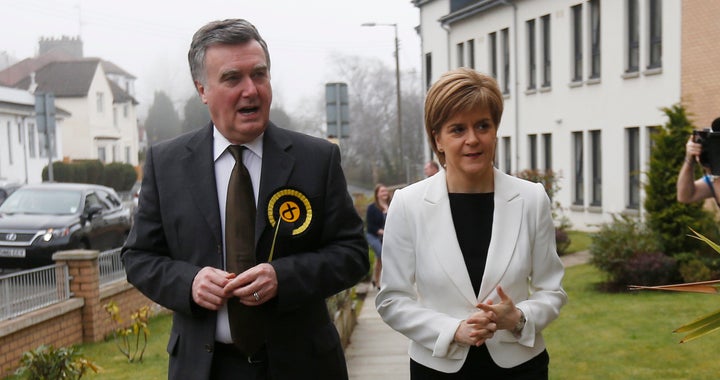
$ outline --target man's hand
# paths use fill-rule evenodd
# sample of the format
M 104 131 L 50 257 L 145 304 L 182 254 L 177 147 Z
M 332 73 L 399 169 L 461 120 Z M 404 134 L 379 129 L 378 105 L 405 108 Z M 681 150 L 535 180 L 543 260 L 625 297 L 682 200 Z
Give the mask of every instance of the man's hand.
M 236 297 L 244 304 L 250 306 L 256 306 L 264 303 L 273 298 L 277 295 L 277 275 L 273 266 L 268 263 L 263 263 L 255 266 L 238 275 L 225 284 L 223 290 L 225 298 Z
M 192 287 L 192 298 L 195 303 L 204 308 L 212 310 L 219 310 L 221 306 L 225 303 L 227 297 L 223 289 L 234 275 L 217 268 L 211 267 L 203 267 L 197 274 L 193 280 Z

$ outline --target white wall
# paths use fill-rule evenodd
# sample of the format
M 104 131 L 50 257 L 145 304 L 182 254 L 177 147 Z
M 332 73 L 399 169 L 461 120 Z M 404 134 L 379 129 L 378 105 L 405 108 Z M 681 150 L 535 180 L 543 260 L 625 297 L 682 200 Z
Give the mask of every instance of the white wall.
M 456 44 L 471 39 L 475 39 L 475 69 L 489 73 L 487 35 L 498 31 L 498 47 L 501 43 L 500 30 L 510 28 L 511 94 L 505 98 L 505 109 L 498 135 L 512 137 L 513 173 L 530 167 L 528 134 L 538 134 L 538 166 L 543 166 L 541 134 L 551 132 L 553 169 L 561 175 L 560 190 L 555 199 L 560 202 L 576 229 L 593 230 L 600 223 L 611 220 L 611 214 L 626 212 L 628 179 L 627 164 L 626 127 L 640 127 L 641 169 L 646 169 L 648 160 L 647 127 L 663 125 L 666 121 L 661 108 L 671 106 L 680 101 L 680 63 L 681 1 L 662 1 L 663 26 L 662 35 L 662 68 L 653 72 L 645 70 L 648 60 L 647 1 L 640 1 L 640 68 L 638 76 L 625 76 L 625 0 L 601 1 L 601 78 L 597 81 L 588 81 L 590 56 L 589 3 L 575 0 L 547 0 L 517 1 L 516 31 L 511 6 L 501 5 L 449 25 L 449 37 L 437 20 L 449 12 L 448 0 L 435 0 L 420 6 L 423 54 L 431 52 L 433 56 L 433 75 L 435 79 L 449 68 L 457 67 Z M 551 17 L 552 84 L 550 88 L 540 90 L 542 65 L 538 62 L 537 91 L 527 91 L 527 43 L 526 20 L 536 19 L 536 56 L 539 62 L 542 54 L 540 17 L 547 14 Z M 572 6 L 585 3 L 583 21 L 584 77 L 581 83 L 571 83 L 572 47 Z M 573 201 L 573 177 L 572 134 L 575 130 L 585 132 L 584 161 L 585 192 L 583 205 L 570 207 Z M 591 197 L 590 130 L 601 130 L 602 148 L 602 207 L 589 207 Z M 498 162 L 507 153 L 498 146 Z

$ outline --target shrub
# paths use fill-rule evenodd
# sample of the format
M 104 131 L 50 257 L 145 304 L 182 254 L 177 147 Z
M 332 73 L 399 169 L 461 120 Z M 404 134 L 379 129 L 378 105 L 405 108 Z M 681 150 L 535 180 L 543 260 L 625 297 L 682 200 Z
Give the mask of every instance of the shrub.
M 678 203 L 676 196 L 678 174 L 685 158 L 685 145 L 689 136 L 694 128 L 687 115 L 685 108 L 681 104 L 663 109 L 668 121 L 652 135 L 653 148 L 651 152 L 647 182 L 643 185 L 646 193 L 644 204 L 647 215 L 647 225 L 655 233 L 662 252 L 673 257 L 682 252 L 697 252 L 705 250 L 705 254 L 716 256 L 707 246 L 696 240 L 687 237 L 688 226 L 714 240 L 720 239 L 720 235 L 717 224 L 709 213 L 704 210 L 701 202 L 690 204 Z M 700 165 L 695 166 L 695 179 L 701 175 Z
M 555 233 L 556 239 L 556 245 L 557 253 L 561 256 L 565 254 L 571 243 L 571 240 L 566 230 L 557 228 Z
M 15 375 L 21 378 L 30 380 L 69 379 L 69 380 L 80 379 L 89 369 L 96 373 L 100 370 L 100 368 L 82 356 L 80 349 L 76 347 L 65 348 L 63 347 L 56 349 L 53 346 L 41 345 L 33 351 L 25 352 L 20 361 L 21 366 L 15 371 Z
M 623 264 L 621 273 L 619 273 L 617 279 L 618 285 L 624 286 L 629 284 L 645 286 L 651 286 L 660 285 L 678 282 L 678 276 L 676 260 L 659 252 L 638 252 Z
M 609 283 L 616 284 L 623 284 L 626 268 L 626 262 L 639 253 L 660 252 L 659 246 L 652 233 L 641 223 L 631 217 L 612 215 L 613 222 L 604 224 L 600 228 L 598 232 L 592 234 L 591 242 L 589 250 L 592 257 L 590 262 L 609 276 Z
M 124 163 L 118 163 L 116 162 L 105 165 L 103 185 L 113 188 L 117 191 L 129 191 L 137 180 L 137 173 L 132 165 Z

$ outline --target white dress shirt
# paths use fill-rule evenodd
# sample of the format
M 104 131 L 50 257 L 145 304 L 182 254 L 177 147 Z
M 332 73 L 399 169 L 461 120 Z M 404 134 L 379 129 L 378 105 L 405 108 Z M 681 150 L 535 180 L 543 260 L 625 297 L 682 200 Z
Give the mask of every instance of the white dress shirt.
M 227 147 L 232 144 L 214 126 L 214 145 L 213 149 L 215 177 L 222 231 L 223 242 L 225 241 L 225 221 L 227 190 L 230 177 L 235 164 L 235 160 L 231 153 L 227 151 Z M 263 140 L 263 135 L 261 135 L 253 141 L 247 144 L 243 144 L 247 149 L 243 150 L 243 163 L 247 168 L 251 178 L 256 206 L 258 199 L 261 172 L 263 148 L 262 144 Z M 232 343 L 228 317 L 227 305 L 224 305 L 218 312 L 216 335 L 216 340 L 225 343 Z M 225 244 L 223 243 L 223 262 L 225 262 Z

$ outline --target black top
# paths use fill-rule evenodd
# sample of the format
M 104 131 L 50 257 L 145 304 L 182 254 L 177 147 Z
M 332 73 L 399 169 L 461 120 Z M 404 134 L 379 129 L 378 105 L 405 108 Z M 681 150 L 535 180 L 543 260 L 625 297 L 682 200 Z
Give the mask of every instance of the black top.
M 494 193 L 449 193 L 450 206 L 458 242 L 476 295 L 478 295 L 484 272 L 492 230 L 494 205 Z

